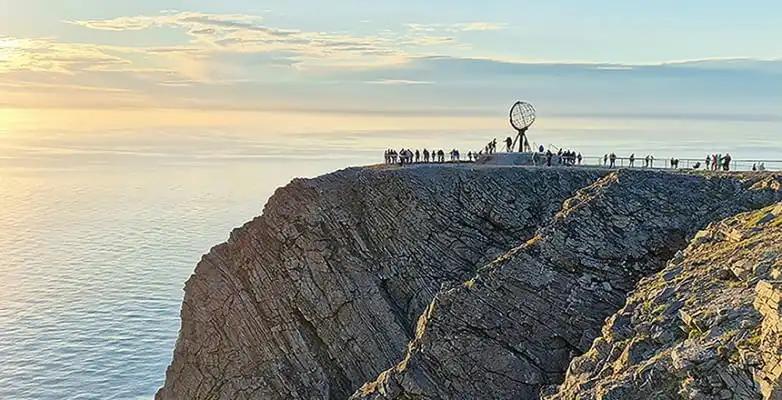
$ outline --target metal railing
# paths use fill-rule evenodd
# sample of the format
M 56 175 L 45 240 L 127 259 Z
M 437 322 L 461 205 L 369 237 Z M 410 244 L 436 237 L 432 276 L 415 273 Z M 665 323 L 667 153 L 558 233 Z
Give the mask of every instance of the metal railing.
M 753 160 L 746 159 L 742 160 L 731 160 L 729 167 L 730 171 L 751 171 L 754 165 L 757 169 L 762 163 L 767 171 L 782 171 L 782 160 Z M 703 159 L 683 158 L 678 159 L 678 169 L 694 169 L 697 165 L 699 170 L 711 170 L 711 161 L 707 166 L 705 156 Z M 669 159 L 654 159 L 650 167 L 645 167 L 645 158 L 635 158 L 633 167 L 641 169 L 645 168 L 666 169 L 672 169 Z M 604 164 L 604 157 L 585 157 L 582 162 L 584 165 L 599 166 L 604 166 L 608 167 L 610 164 L 610 159 Z M 615 160 L 615 167 L 620 168 L 630 167 L 630 161 L 629 157 L 617 157 Z

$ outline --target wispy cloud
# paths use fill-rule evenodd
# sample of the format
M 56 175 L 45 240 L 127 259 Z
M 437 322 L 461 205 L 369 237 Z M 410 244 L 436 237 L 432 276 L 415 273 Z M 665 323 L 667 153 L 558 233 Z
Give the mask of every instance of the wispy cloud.
M 782 60 L 732 59 L 693 60 L 641 65 L 500 59 L 483 55 L 480 46 L 468 38 L 481 36 L 481 32 L 509 29 L 507 25 L 493 22 L 469 22 L 454 24 L 401 24 L 398 30 L 362 28 L 362 33 L 317 31 L 269 24 L 263 15 L 164 12 L 159 14 L 96 20 L 68 20 L 68 24 L 98 31 L 108 39 L 149 29 L 172 30 L 186 39 L 163 46 L 129 46 L 60 42 L 52 38 L 20 38 L 0 37 L 0 88 L 16 105 L 37 106 L 164 107 L 237 109 L 301 109 L 327 112 L 354 111 L 389 113 L 493 113 L 511 99 L 525 97 L 562 109 L 595 104 L 632 93 L 633 101 L 641 102 L 684 96 L 708 100 L 719 96 L 779 98 Z
M 408 80 L 402 79 L 378 79 L 380 80 L 368 81 L 365 83 L 373 84 L 396 85 L 423 85 L 421 84 L 428 85 L 433 84 L 433 82 L 429 81 Z
M 494 31 L 507 29 L 508 25 L 506 23 L 484 22 L 469 22 L 467 23 L 441 24 L 441 23 L 424 24 L 420 23 L 412 23 L 406 24 L 406 27 L 411 30 L 417 32 L 448 32 L 452 33 L 457 32 L 482 31 Z
M 423 30 L 411 28 L 397 32 L 382 31 L 372 35 L 354 35 L 339 33 L 306 31 L 266 26 L 262 16 L 244 15 L 219 15 L 189 12 L 148 16 L 125 17 L 103 20 L 65 21 L 72 24 L 96 30 L 127 31 L 147 29 L 155 27 L 177 29 L 191 37 L 191 44 L 200 46 L 201 52 L 210 53 L 217 51 L 251 53 L 285 53 L 282 57 L 293 60 L 297 64 L 316 64 L 319 59 L 329 65 L 376 65 L 383 62 L 396 63 L 402 58 L 421 54 L 422 48 L 452 43 L 456 40 L 451 36 L 426 34 Z M 483 29 L 491 25 L 487 23 L 466 24 L 462 29 Z M 169 48 L 168 53 L 177 53 L 176 48 Z
M 469 23 L 456 24 L 455 27 L 463 31 L 491 31 L 502 30 L 507 29 L 507 24 L 501 23 L 477 22 Z

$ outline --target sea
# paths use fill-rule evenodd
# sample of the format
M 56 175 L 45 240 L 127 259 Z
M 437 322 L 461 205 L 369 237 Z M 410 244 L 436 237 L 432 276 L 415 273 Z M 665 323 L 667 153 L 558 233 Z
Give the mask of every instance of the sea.
M 0 111 L 0 399 L 21 400 L 100 399 L 151 399 L 162 384 L 177 336 L 184 284 L 202 255 L 228 238 L 229 231 L 260 214 L 266 201 L 275 189 L 298 177 L 312 177 L 338 169 L 382 162 L 385 148 L 458 148 L 462 154 L 479 149 L 496 136 L 500 142 L 511 133 L 502 115 L 469 119 L 431 118 L 284 115 L 256 113 L 178 115 L 172 111 L 155 113 L 132 111 L 107 116 L 108 111 L 50 111 Z M 614 117 L 605 119 L 561 118 L 540 121 L 528 132 L 532 143 L 581 151 L 589 163 L 612 151 L 621 156 L 654 154 L 656 159 L 683 158 L 704 159 L 706 154 L 730 152 L 734 160 L 782 160 L 782 120 L 755 120 L 717 121 L 706 119 L 623 118 Z M 766 162 L 767 168 L 782 168 L 782 164 Z

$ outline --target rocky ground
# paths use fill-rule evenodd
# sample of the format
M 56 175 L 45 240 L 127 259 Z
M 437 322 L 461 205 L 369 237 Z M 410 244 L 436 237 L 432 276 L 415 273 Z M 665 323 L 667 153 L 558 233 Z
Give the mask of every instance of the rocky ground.
M 662 272 L 641 281 L 622 309 L 611 317 L 588 352 L 571 363 L 564 384 L 546 400 L 585 399 L 741 399 L 780 398 L 782 367 L 780 304 L 782 268 L 782 204 L 758 211 L 742 214 L 714 224 L 698 234 L 685 251 L 678 253 Z
M 349 169 L 311 180 L 297 180 L 271 197 L 262 216 L 234 232 L 229 241 L 206 255 L 187 284 L 182 313 L 182 327 L 171 366 L 157 399 L 338 399 L 347 397 L 382 399 L 483 398 L 537 399 L 542 394 L 559 398 L 603 398 L 607 395 L 629 398 L 634 382 L 628 382 L 612 392 L 605 374 L 596 369 L 603 354 L 597 351 L 605 319 L 621 309 L 641 278 L 653 276 L 673 258 L 678 259 L 696 233 L 713 222 L 782 201 L 781 177 L 773 174 L 677 174 L 649 171 L 613 171 L 594 169 L 423 166 L 411 168 L 386 167 Z M 682 394 L 712 396 L 727 388 L 705 390 L 695 377 Z M 768 388 L 774 388 L 774 369 L 756 368 Z M 702 323 L 697 310 L 682 310 L 692 324 Z
M 439 293 L 419 322 L 419 328 L 404 360 L 355 394 L 354 399 L 437 398 L 504 398 L 537 399 L 542 387 L 561 382 L 571 358 L 588 350 L 606 318 L 623 305 L 627 294 L 642 277 L 655 273 L 702 228 L 711 222 L 782 199 L 777 181 L 763 178 L 748 179 L 738 176 L 683 175 L 622 170 L 609 175 L 581 191 L 565 202 L 562 210 L 527 243 L 514 249 L 480 271 L 476 277 L 459 287 Z

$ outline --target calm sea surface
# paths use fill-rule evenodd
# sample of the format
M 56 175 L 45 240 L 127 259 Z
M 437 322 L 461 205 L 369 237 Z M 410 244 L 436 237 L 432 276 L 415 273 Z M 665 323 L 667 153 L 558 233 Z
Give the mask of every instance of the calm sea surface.
M 86 129 L 55 130 L 26 125 L 0 131 L 0 399 L 150 399 L 162 383 L 177 335 L 183 284 L 204 252 L 226 239 L 231 229 L 258 215 L 272 190 L 298 176 L 313 176 L 343 167 L 380 161 L 384 147 L 409 147 L 481 148 L 495 130 L 354 131 L 334 133 L 316 127 L 278 135 L 262 134 L 248 128 L 211 126 L 207 128 L 151 126 L 105 131 Z M 645 154 L 654 151 L 659 160 L 673 156 L 701 158 L 708 152 L 731 151 L 734 158 L 782 158 L 780 122 L 718 122 L 679 121 L 573 121 L 541 128 L 533 140 L 575 148 L 591 156 L 608 152 Z

